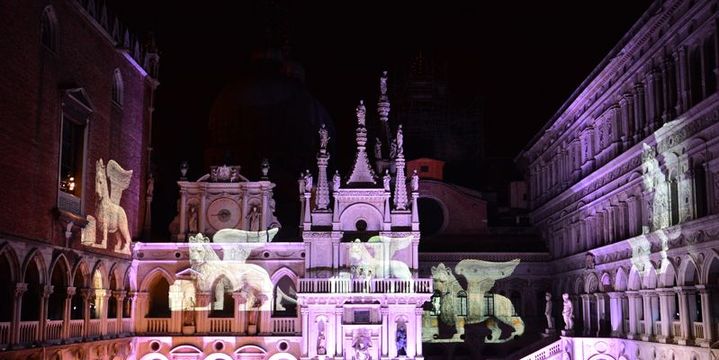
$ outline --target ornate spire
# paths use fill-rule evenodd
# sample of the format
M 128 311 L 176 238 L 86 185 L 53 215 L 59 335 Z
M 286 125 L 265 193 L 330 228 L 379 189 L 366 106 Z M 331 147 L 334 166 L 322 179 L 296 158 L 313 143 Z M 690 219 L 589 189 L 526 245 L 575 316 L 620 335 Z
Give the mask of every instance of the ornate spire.
M 362 101 L 362 99 L 356 109 L 356 113 L 358 125 L 356 131 L 357 153 L 352 172 L 347 183 L 348 184 L 376 184 L 374 172 L 370 166 L 366 151 L 367 135 L 367 131 L 365 127 L 365 121 L 366 109 Z
M 388 121 L 388 117 L 390 110 L 390 103 L 387 94 L 387 71 L 383 71 L 382 75 L 380 78 L 380 94 L 377 106 L 378 106 L 378 113 L 381 124 L 384 140 L 389 144 L 391 141 L 390 131 Z
M 319 130 L 320 144 L 320 151 L 317 157 L 318 173 L 318 183 L 316 197 L 316 210 L 327 210 L 330 202 L 329 187 L 327 176 L 327 168 L 330 155 L 327 149 L 329 139 L 328 132 L 324 123 Z
M 403 138 L 402 125 L 400 124 L 398 128 L 396 139 L 397 152 L 395 160 L 396 174 L 395 181 L 394 204 L 396 210 L 406 210 L 408 201 L 405 174 L 405 161 L 403 151 Z

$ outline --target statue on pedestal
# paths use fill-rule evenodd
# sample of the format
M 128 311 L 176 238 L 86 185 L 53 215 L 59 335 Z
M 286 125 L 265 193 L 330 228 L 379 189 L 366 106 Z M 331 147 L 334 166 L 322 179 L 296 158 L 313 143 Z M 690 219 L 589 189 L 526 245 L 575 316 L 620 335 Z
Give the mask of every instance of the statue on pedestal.
M 411 190 L 414 192 L 418 191 L 419 187 L 419 177 L 415 168 L 411 177 Z
M 554 329 L 554 321 L 552 315 L 553 304 L 552 303 L 552 298 L 551 293 L 547 292 L 545 295 L 546 304 L 545 307 L 545 314 L 547 321 L 547 329 Z
M 398 127 L 396 138 L 396 147 L 397 155 L 399 156 L 403 155 L 403 134 L 402 125 L 401 123 Z
M 385 170 L 385 174 L 383 177 L 383 186 L 385 191 L 390 191 L 390 188 L 391 176 L 388 169 Z
M 328 134 L 328 132 L 324 123 L 320 127 L 319 131 L 320 141 L 320 147 L 321 151 L 324 152 L 322 150 L 326 150 L 328 145 L 328 142 L 330 138 Z
M 563 309 L 562 314 L 565 325 L 565 331 L 571 331 L 573 327 L 573 306 L 568 294 L 562 294 L 563 302 Z
M 198 216 L 197 205 L 192 203 L 189 207 L 189 212 L 188 210 L 189 215 L 188 222 L 188 232 L 191 234 L 195 234 L 199 232 L 198 227 Z
M 382 152 L 381 150 L 382 144 L 379 138 L 376 138 L 374 150 L 375 159 L 378 160 L 382 159 Z
M 304 177 L 305 183 L 305 192 L 311 192 L 313 187 L 313 178 L 309 170 L 306 170 Z
M 333 188 L 333 192 L 335 193 L 339 191 L 341 183 L 341 178 L 338 172 L 338 170 L 336 170 L 334 175 L 333 176 L 332 184 Z

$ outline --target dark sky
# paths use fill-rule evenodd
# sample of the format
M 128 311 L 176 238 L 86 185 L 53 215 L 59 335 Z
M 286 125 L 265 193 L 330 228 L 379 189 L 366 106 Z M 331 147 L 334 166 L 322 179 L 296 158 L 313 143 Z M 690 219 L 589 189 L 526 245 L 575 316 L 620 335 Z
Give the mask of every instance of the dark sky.
M 160 78 L 155 115 L 154 144 L 159 183 L 170 185 L 167 194 L 158 194 L 158 200 L 171 203 L 177 192 L 173 185 L 180 160 L 187 159 L 191 165 L 190 176 L 198 176 L 205 172 L 201 165 L 203 136 L 212 100 L 237 70 L 247 63 L 249 51 L 261 45 L 267 29 L 283 26 L 289 40 L 292 58 L 305 68 L 307 88 L 326 108 L 340 131 L 354 122 L 354 108 L 361 97 L 374 104 L 380 70 L 401 67 L 420 51 L 440 58 L 448 64 L 448 86 L 452 98 L 459 102 L 481 97 L 485 107 L 486 152 L 489 156 L 514 157 L 561 105 L 648 7 L 650 1 L 474 1 L 468 2 L 376 1 L 279 1 L 285 12 L 273 20 L 264 12 L 268 0 L 199 2 L 184 2 L 129 0 L 108 0 L 109 5 L 133 30 L 155 32 L 161 53 Z M 351 131 L 337 138 L 351 139 Z

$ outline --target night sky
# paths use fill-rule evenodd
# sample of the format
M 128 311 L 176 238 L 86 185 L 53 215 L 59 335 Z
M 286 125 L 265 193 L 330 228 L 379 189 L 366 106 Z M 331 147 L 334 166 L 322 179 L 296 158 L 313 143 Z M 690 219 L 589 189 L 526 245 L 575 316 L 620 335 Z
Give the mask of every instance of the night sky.
M 650 1 L 556 1 L 436 2 L 280 1 L 282 13 L 267 16 L 267 1 L 180 2 L 128 0 L 112 0 L 107 3 L 125 23 L 138 32 L 154 31 L 161 54 L 160 77 L 154 121 L 154 161 L 160 189 L 155 197 L 159 204 L 172 204 L 180 160 L 189 160 L 191 177 L 203 174 L 202 149 L 210 106 L 214 98 L 231 77 L 247 64 L 251 50 L 265 46 L 267 32 L 281 26 L 289 42 L 290 58 L 304 66 L 308 91 L 324 105 L 337 127 L 337 141 L 351 141 L 354 124 L 354 108 L 360 98 L 375 104 L 380 70 L 403 68 L 420 50 L 448 64 L 448 86 L 453 103 L 463 104 L 479 97 L 483 100 L 487 156 L 514 158 L 647 8 Z M 168 221 L 167 214 L 153 217 L 159 223 Z

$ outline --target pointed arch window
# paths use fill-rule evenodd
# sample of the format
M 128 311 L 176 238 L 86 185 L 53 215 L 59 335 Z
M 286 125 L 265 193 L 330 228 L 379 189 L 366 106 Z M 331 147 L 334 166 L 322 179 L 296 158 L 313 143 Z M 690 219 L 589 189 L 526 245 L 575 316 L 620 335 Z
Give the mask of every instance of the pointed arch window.
M 52 6 L 45 7 L 41 16 L 41 41 L 44 46 L 51 51 L 55 52 L 57 47 L 57 21 L 54 10 Z
M 92 106 L 85 94 L 84 89 L 70 89 L 66 91 L 62 101 L 63 106 L 61 115 L 60 156 L 58 204 L 58 209 L 78 214 L 82 213 L 82 203 L 86 156 L 87 130 L 87 126 L 92 110 Z
M 123 82 L 122 75 L 119 69 L 115 69 L 113 74 L 112 91 L 112 104 L 120 108 L 124 107 L 123 106 L 124 90 L 124 86 Z

